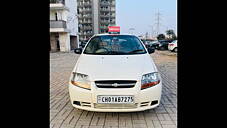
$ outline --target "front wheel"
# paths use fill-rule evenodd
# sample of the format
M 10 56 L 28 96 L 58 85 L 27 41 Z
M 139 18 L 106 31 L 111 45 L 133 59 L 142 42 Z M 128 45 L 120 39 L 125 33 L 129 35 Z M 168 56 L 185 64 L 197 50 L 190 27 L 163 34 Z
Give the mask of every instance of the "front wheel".
M 172 50 L 175 52 L 177 52 L 177 47 Z

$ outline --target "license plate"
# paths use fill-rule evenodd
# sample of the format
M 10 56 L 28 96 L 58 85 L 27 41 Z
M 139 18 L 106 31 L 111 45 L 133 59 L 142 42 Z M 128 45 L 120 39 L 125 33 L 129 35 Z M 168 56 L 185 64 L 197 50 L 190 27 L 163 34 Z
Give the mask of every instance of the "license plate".
M 134 103 L 134 97 L 132 96 L 108 96 L 104 95 L 106 96 L 98 96 L 97 99 L 97 103 L 107 104 L 105 103 L 110 104 L 119 104 L 126 103 L 124 104 Z

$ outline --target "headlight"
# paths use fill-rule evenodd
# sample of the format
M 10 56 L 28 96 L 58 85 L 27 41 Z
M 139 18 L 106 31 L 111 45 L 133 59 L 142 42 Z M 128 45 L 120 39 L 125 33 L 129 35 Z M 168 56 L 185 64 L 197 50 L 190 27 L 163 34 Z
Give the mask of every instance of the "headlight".
M 144 89 L 154 86 L 158 84 L 159 84 L 161 79 L 160 78 L 160 74 L 159 76 L 158 72 L 154 72 L 154 73 L 145 74 L 142 76 L 141 83 L 141 90 Z
M 71 83 L 76 86 L 86 89 L 90 90 L 90 81 L 88 75 L 83 74 L 79 73 L 77 73 L 73 72 L 71 79 Z

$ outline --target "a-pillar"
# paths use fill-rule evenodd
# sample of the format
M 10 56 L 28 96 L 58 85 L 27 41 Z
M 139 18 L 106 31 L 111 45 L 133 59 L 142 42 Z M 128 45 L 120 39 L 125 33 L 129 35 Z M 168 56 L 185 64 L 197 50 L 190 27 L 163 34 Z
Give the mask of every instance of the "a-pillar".
M 63 33 L 59 33 L 59 39 L 60 47 L 60 51 L 65 52 L 69 52 L 70 50 L 70 37 L 69 33 L 65 33 L 67 32 Z

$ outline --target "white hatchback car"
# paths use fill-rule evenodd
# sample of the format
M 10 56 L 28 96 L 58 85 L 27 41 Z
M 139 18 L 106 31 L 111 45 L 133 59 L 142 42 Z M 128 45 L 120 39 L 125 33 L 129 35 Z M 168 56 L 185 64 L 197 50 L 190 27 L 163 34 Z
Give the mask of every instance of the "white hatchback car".
M 168 44 L 168 48 L 170 51 L 177 52 L 177 40 L 174 40 L 174 41 Z
M 154 49 L 146 49 L 141 40 L 137 37 L 133 35 L 113 34 L 99 34 L 94 36 L 89 40 L 84 49 L 76 49 L 74 53 L 81 54 L 73 70 L 70 78 L 69 87 L 69 91 L 71 103 L 76 108 L 90 111 L 109 112 L 124 112 L 141 111 L 157 107 L 160 103 L 162 88 L 162 84 L 160 75 L 149 53 L 154 53 Z

